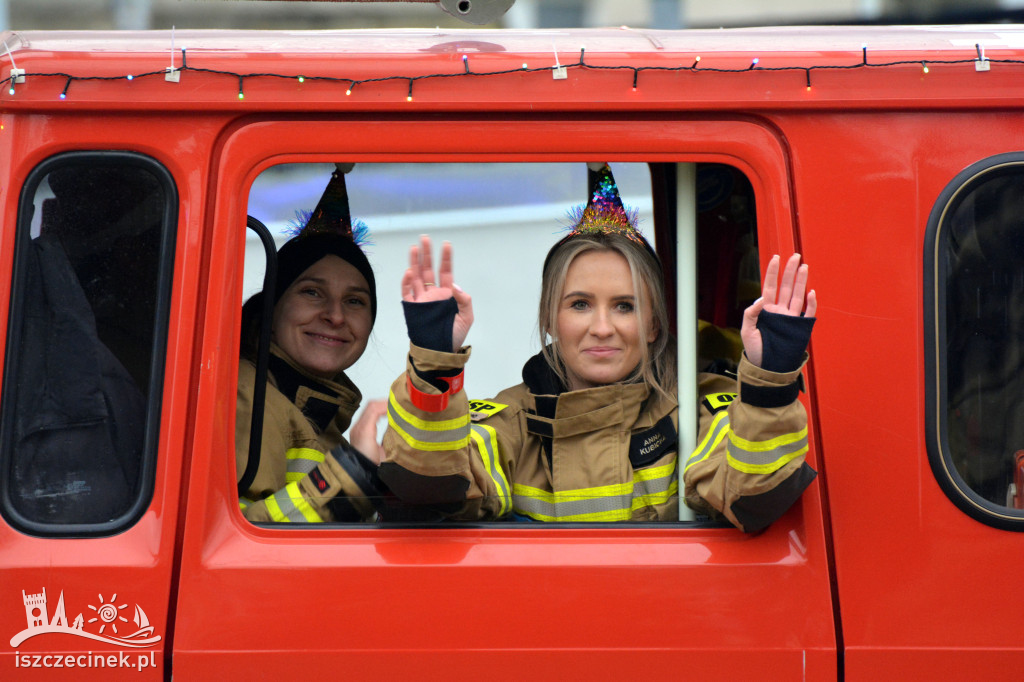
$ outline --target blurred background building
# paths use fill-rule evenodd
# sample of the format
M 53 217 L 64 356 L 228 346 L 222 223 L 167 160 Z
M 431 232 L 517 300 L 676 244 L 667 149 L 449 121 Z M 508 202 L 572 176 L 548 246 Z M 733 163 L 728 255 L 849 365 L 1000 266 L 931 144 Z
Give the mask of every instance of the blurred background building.
M 965 23 L 999 21 L 1024 21 L 1024 0 L 775 0 L 770 3 L 759 0 L 518 0 L 495 27 L 514 28 L 628 25 L 639 28 L 699 28 L 812 23 Z M 310 2 L 231 0 L 0 0 L 0 29 L 165 29 L 173 25 L 179 28 L 253 28 L 304 29 L 415 27 L 457 27 L 466 25 L 443 12 L 436 4 L 421 2 Z

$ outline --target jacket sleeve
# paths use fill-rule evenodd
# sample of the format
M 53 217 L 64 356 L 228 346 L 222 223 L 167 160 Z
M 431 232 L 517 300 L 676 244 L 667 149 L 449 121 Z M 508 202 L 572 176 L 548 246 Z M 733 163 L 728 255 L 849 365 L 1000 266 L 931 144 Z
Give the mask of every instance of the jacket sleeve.
M 433 397 L 443 393 L 436 385 L 438 377 L 454 377 L 462 371 L 469 357 L 469 347 L 453 353 L 428 350 L 411 344 L 406 372 L 393 383 L 389 398 L 388 427 L 383 440 L 385 455 L 379 470 L 380 479 L 405 504 L 427 506 L 449 518 L 464 520 L 498 519 L 512 508 L 506 474 L 501 465 L 501 441 L 497 428 L 487 423 L 472 423 L 464 388 L 448 395 L 447 405 L 434 404 L 436 411 L 417 405 L 411 394 L 414 390 Z
M 301 429 L 290 421 L 285 410 L 268 395 L 265 412 L 259 464 L 256 476 L 248 491 L 238 499 L 244 517 L 255 523 L 282 522 L 314 523 L 332 521 L 356 521 L 374 518 L 374 508 L 350 473 L 331 453 L 321 452 L 314 441 L 304 442 L 295 439 Z M 240 369 L 236 416 L 236 464 L 238 477 L 244 472 L 248 458 L 249 432 L 252 409 L 252 385 L 255 369 L 248 363 L 242 362 Z
M 807 418 L 802 404 L 797 400 L 806 353 L 800 367 L 792 372 L 777 373 L 758 368 L 742 357 L 735 384 L 722 377 L 709 377 L 701 381 L 700 426 L 697 448 L 685 462 L 684 479 L 686 503 L 695 510 L 715 516 L 723 515 L 734 525 L 748 533 L 764 529 L 788 510 L 817 474 L 804 460 L 808 449 Z

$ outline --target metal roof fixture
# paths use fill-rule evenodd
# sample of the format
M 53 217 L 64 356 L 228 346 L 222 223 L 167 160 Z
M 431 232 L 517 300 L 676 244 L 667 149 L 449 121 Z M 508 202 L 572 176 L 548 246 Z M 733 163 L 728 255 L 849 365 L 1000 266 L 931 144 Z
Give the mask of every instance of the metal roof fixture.
M 478 25 L 488 24 L 500 18 L 514 4 L 515 0 L 331 0 L 337 2 L 431 2 L 439 5 L 447 13 L 465 22 Z

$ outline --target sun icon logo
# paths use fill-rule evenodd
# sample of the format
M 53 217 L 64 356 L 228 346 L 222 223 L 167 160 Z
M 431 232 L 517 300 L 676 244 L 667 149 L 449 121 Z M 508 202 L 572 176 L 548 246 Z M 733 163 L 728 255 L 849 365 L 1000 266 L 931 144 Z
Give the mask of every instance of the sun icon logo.
M 118 611 L 127 607 L 127 603 L 119 606 L 115 606 L 116 598 L 117 594 L 113 594 L 109 603 L 104 603 L 103 595 L 99 595 L 99 599 L 100 605 L 97 607 L 90 604 L 88 608 L 98 613 L 97 617 L 90 618 L 88 622 L 93 623 L 99 620 L 103 623 L 100 626 L 99 633 L 102 635 L 108 623 L 115 634 L 118 633 L 117 626 L 117 620 L 127 623 L 127 619 L 119 615 Z

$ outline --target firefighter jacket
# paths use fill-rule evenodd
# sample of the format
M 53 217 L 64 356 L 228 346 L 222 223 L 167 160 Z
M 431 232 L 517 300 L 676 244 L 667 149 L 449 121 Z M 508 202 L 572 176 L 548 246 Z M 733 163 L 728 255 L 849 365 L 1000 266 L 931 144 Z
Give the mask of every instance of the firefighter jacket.
M 295 365 L 276 345 L 272 344 L 265 404 L 262 444 L 258 470 L 252 484 L 239 501 L 245 517 L 254 522 L 306 522 L 374 520 L 375 509 L 366 495 L 374 493 L 364 471 L 373 467 L 349 446 L 342 436 L 359 406 L 361 394 L 343 372 L 330 381 L 313 378 Z M 255 380 L 255 364 L 243 358 L 240 362 L 236 422 L 236 467 L 240 479 L 248 461 L 249 438 Z
M 440 394 L 430 378 L 459 374 L 470 352 L 446 353 L 411 346 L 407 373 L 394 383 L 389 398 L 389 427 L 384 439 L 385 458 L 379 475 L 404 502 L 431 505 L 460 520 L 515 518 L 562 522 L 672 520 L 678 519 L 677 402 L 651 392 L 644 384 L 618 384 L 560 393 L 552 372 L 539 354 L 524 366 L 524 384 L 503 391 L 492 401 L 468 401 L 461 390 L 450 396 L 443 410 L 422 409 L 414 403 L 413 393 Z M 701 387 L 711 399 L 711 408 L 701 407 L 701 447 L 687 462 L 687 489 L 693 486 L 692 504 L 705 513 L 724 516 L 744 531 L 763 528 L 787 508 L 814 476 L 799 478 L 777 496 L 770 493 L 802 470 L 806 443 L 806 420 L 800 404 L 766 408 L 748 405 L 735 398 L 737 379 L 703 374 Z M 777 376 L 744 363 L 739 372 L 769 392 L 776 385 L 792 385 L 800 371 Z M 731 414 L 743 430 L 729 439 Z M 755 512 L 761 502 L 770 507 L 764 515 Z M 788 492 L 789 504 L 777 498 Z
M 807 418 L 802 404 L 796 399 L 802 384 L 801 371 L 808 357 L 805 352 L 800 367 L 790 372 L 772 372 L 753 365 L 743 355 L 735 376 L 709 373 L 699 376 L 699 422 L 698 445 L 684 463 L 684 495 L 688 507 L 713 517 L 723 516 L 736 527 L 748 532 L 762 530 L 788 510 L 817 475 L 805 461 L 808 445 Z

